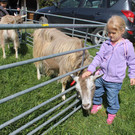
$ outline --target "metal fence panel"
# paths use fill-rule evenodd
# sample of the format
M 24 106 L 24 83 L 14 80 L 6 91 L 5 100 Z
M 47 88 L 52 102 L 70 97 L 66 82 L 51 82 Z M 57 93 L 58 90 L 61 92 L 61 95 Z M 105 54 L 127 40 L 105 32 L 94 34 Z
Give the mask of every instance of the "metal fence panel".
M 70 109 L 72 108 L 73 110 L 68 114 L 64 117 L 63 117 L 56 123 L 50 127 L 44 132 L 41 134 L 44 134 L 48 132 L 54 128 L 69 117 L 74 113 L 81 108 L 81 105 L 76 105 L 81 101 L 77 99 L 76 98 L 77 94 L 75 94 L 73 95 L 64 101 L 55 106 L 49 110 L 40 115 L 39 116 L 23 125 L 20 125 L 22 126 L 11 133 L 10 134 L 10 135 L 14 135 L 25 129 L 34 123 L 38 121 L 42 118 L 46 116 L 48 114 L 54 111 L 54 110 L 68 102 L 69 100 L 74 99 L 74 101 L 61 111 L 57 114 L 46 121 L 30 132 L 27 134 L 31 135 L 35 133 L 42 128 L 47 125 L 58 117 L 59 117 L 64 113 Z M 27 37 L 30 36 L 30 40 L 32 40 L 31 36 L 32 35 L 27 32 L 27 29 L 48 28 L 67 28 L 68 26 L 69 30 L 71 27 L 75 32 L 74 28 L 80 28 L 102 27 L 106 25 L 102 24 L 96 23 L 98 24 L 7 24 L 9 25 L 4 24 L 0 24 L 0 29 L 26 29 L 25 33 Z M 65 52 L 37 58 L 27 60 L 9 64 L 0 66 L 0 70 L 5 70 L 11 68 L 12 68 L 39 61 L 46 59 L 47 59 L 60 56 L 79 51 L 83 51 L 87 49 L 95 48 L 101 46 L 99 45 L 95 45 L 91 46 L 83 48 Z M 8 101 L 28 93 L 39 88 L 49 84 L 71 74 L 81 70 L 88 67 L 88 65 L 83 67 L 80 67 L 80 68 L 73 71 L 47 81 L 22 91 L 9 96 L 2 99 L 0 99 L 0 104 L 2 104 Z M 2 129 L 15 122 L 19 120 L 25 116 L 29 114 L 50 103 L 56 99 L 67 93 L 71 91 L 76 87 L 74 86 L 65 91 L 65 92 L 59 94 L 40 104 L 15 117 L 0 125 L 0 129 Z M 87 37 L 88 36 L 89 36 L 88 32 L 85 33 L 87 33 L 85 37 L 85 45 L 86 47 Z M 32 41 L 25 40 L 28 41 L 25 43 L 28 43 L 32 44 Z M 73 31 L 72 34 L 74 33 Z

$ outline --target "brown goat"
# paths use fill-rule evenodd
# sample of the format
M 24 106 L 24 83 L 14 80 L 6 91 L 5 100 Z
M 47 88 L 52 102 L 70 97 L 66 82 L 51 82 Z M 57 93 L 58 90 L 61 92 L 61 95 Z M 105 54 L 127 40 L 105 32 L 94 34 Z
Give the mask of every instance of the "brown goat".
M 46 28 L 44 29 L 39 29 L 35 30 L 34 35 L 33 44 L 34 42 L 33 53 L 33 57 L 35 58 L 59 53 L 63 52 L 77 49 L 85 47 L 83 41 L 75 37 L 72 37 L 68 36 L 62 32 L 54 28 Z M 67 73 L 81 67 L 82 59 L 83 55 L 83 51 L 78 51 L 80 52 L 77 52 L 61 56 L 48 59 L 34 63 L 37 69 L 37 78 L 40 79 L 41 77 L 40 73 L 40 69 L 41 67 L 45 68 L 46 74 L 50 71 L 52 71 L 55 73 L 57 72 L 59 76 L 63 74 Z M 72 77 L 68 76 L 61 79 L 62 87 L 62 92 L 65 91 L 66 85 L 68 80 L 72 79 L 70 78 Z M 82 65 L 89 65 L 91 61 L 90 56 L 87 50 L 85 50 L 84 64 Z M 62 96 L 62 99 L 65 100 L 65 96 L 66 95 Z
M 19 43 L 19 39 L 18 35 L 17 30 L 0 30 L 0 42 L 3 52 L 3 58 L 6 58 L 5 49 L 5 42 L 9 40 L 9 39 L 13 41 L 14 45 L 15 53 L 17 59 L 18 57 L 18 51 Z M 15 24 L 22 23 L 23 21 L 23 17 L 24 17 L 26 16 L 22 16 L 18 15 L 18 16 L 7 15 L 3 17 L 2 16 L 0 23 L 1 24 Z

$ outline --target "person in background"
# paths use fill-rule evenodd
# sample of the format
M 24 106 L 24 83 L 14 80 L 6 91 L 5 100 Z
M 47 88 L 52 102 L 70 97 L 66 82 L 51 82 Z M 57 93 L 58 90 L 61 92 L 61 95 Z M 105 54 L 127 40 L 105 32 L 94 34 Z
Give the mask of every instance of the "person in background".
M 122 37 L 125 32 L 126 25 L 124 20 L 122 17 L 115 15 L 110 18 L 107 23 L 106 27 L 107 33 L 108 31 L 108 36 L 110 39 L 105 41 L 101 46 L 100 50 L 96 54 L 92 62 L 89 66 L 87 70 L 87 71 L 82 74 L 82 78 L 88 77 L 89 76 L 95 72 L 97 67 L 101 68 L 95 73 L 99 74 L 103 74 L 103 76 L 99 78 L 95 81 L 96 88 L 93 100 L 93 106 L 91 110 L 91 114 L 95 114 L 102 108 L 102 104 L 103 100 L 102 97 L 105 92 L 106 92 L 107 98 L 107 105 L 108 103 L 107 110 L 108 116 L 107 120 L 107 124 L 112 124 L 114 119 L 116 116 L 116 114 L 120 108 L 118 96 L 120 90 L 123 82 L 124 77 L 125 78 L 127 66 L 128 68 L 128 75 L 130 79 L 130 85 L 135 85 L 135 53 L 133 45 L 129 40 Z
M 0 0 L 0 18 L 8 14 L 10 13 L 6 10 L 8 7 L 8 0 Z
M 11 14 L 14 15 L 14 13 L 18 13 L 17 14 L 20 12 L 21 6 L 21 0 L 8 0 L 9 8 L 9 9 L 13 9 L 18 11 L 11 11 Z
M 0 0 L 0 6 L 1 6 L 6 10 L 8 6 L 8 0 Z

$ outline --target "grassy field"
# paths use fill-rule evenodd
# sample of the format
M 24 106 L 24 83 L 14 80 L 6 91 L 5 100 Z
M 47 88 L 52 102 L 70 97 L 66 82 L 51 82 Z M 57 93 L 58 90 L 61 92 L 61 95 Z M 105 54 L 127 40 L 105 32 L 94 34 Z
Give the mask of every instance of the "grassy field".
M 121 90 L 119 95 L 120 103 L 120 107 L 121 107 L 113 124 L 109 126 L 106 123 L 107 114 L 106 113 L 106 106 L 104 105 L 103 109 L 99 113 L 95 115 L 91 115 L 87 116 L 82 110 L 80 110 L 74 114 L 69 118 L 57 127 L 48 133 L 48 135 L 106 135 L 135 135 L 135 86 L 130 86 L 128 76 L 126 76 Z M 1 124 L 13 118 L 37 105 L 38 105 L 61 92 L 61 84 L 56 82 L 55 82 L 48 85 L 28 93 L 4 103 L 0 105 L 0 124 Z M 37 80 L 36 73 L 36 69 L 33 63 L 13 68 L 0 71 L 0 99 L 11 95 L 31 87 L 38 84 L 46 81 L 52 78 L 47 77 L 42 77 L 42 80 Z M 60 98 L 49 104 L 30 114 L 8 126 L 0 131 L 0 135 L 7 135 L 31 120 L 35 118 L 53 106 L 54 106 L 61 102 L 61 98 Z M 2 59 L 2 50 L 0 50 L 0 65 L 3 65 L 20 61 L 26 60 L 32 58 L 32 47 L 28 46 L 22 43 L 19 52 L 19 59 L 15 59 L 15 53 L 14 55 L 13 45 L 10 49 L 6 48 L 7 59 Z M 56 113 L 60 111 L 65 106 L 63 106 L 51 114 L 37 122 L 33 124 L 26 129 L 19 133 L 19 135 L 24 135 L 26 134 L 51 117 Z M 97 50 L 92 48 L 89 53 L 94 56 Z M 36 133 L 36 135 L 41 134 L 44 130 L 50 126 L 49 124 L 48 126 Z M 106 103 L 106 100 L 103 101 Z M 52 123 L 51 124 L 55 123 L 55 121 Z M 64 105 L 67 106 L 68 104 Z

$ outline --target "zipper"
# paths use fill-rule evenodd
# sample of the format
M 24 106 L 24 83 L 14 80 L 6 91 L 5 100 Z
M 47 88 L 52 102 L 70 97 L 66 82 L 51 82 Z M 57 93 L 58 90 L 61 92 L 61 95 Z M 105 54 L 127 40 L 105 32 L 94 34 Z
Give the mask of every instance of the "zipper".
M 109 65 L 113 55 L 114 51 L 114 47 L 113 47 L 111 56 L 107 64 L 107 70 L 105 78 L 105 80 L 108 75 Z
M 117 49 L 118 46 L 119 46 L 119 42 L 113 47 L 113 49 L 112 49 L 112 54 L 111 54 L 110 58 L 107 64 L 107 72 L 106 72 L 105 80 L 108 75 L 108 73 L 109 71 L 108 71 L 109 70 L 109 65 L 115 50 Z M 125 48 L 125 47 L 124 47 Z M 124 50 L 125 50 L 125 49 Z

